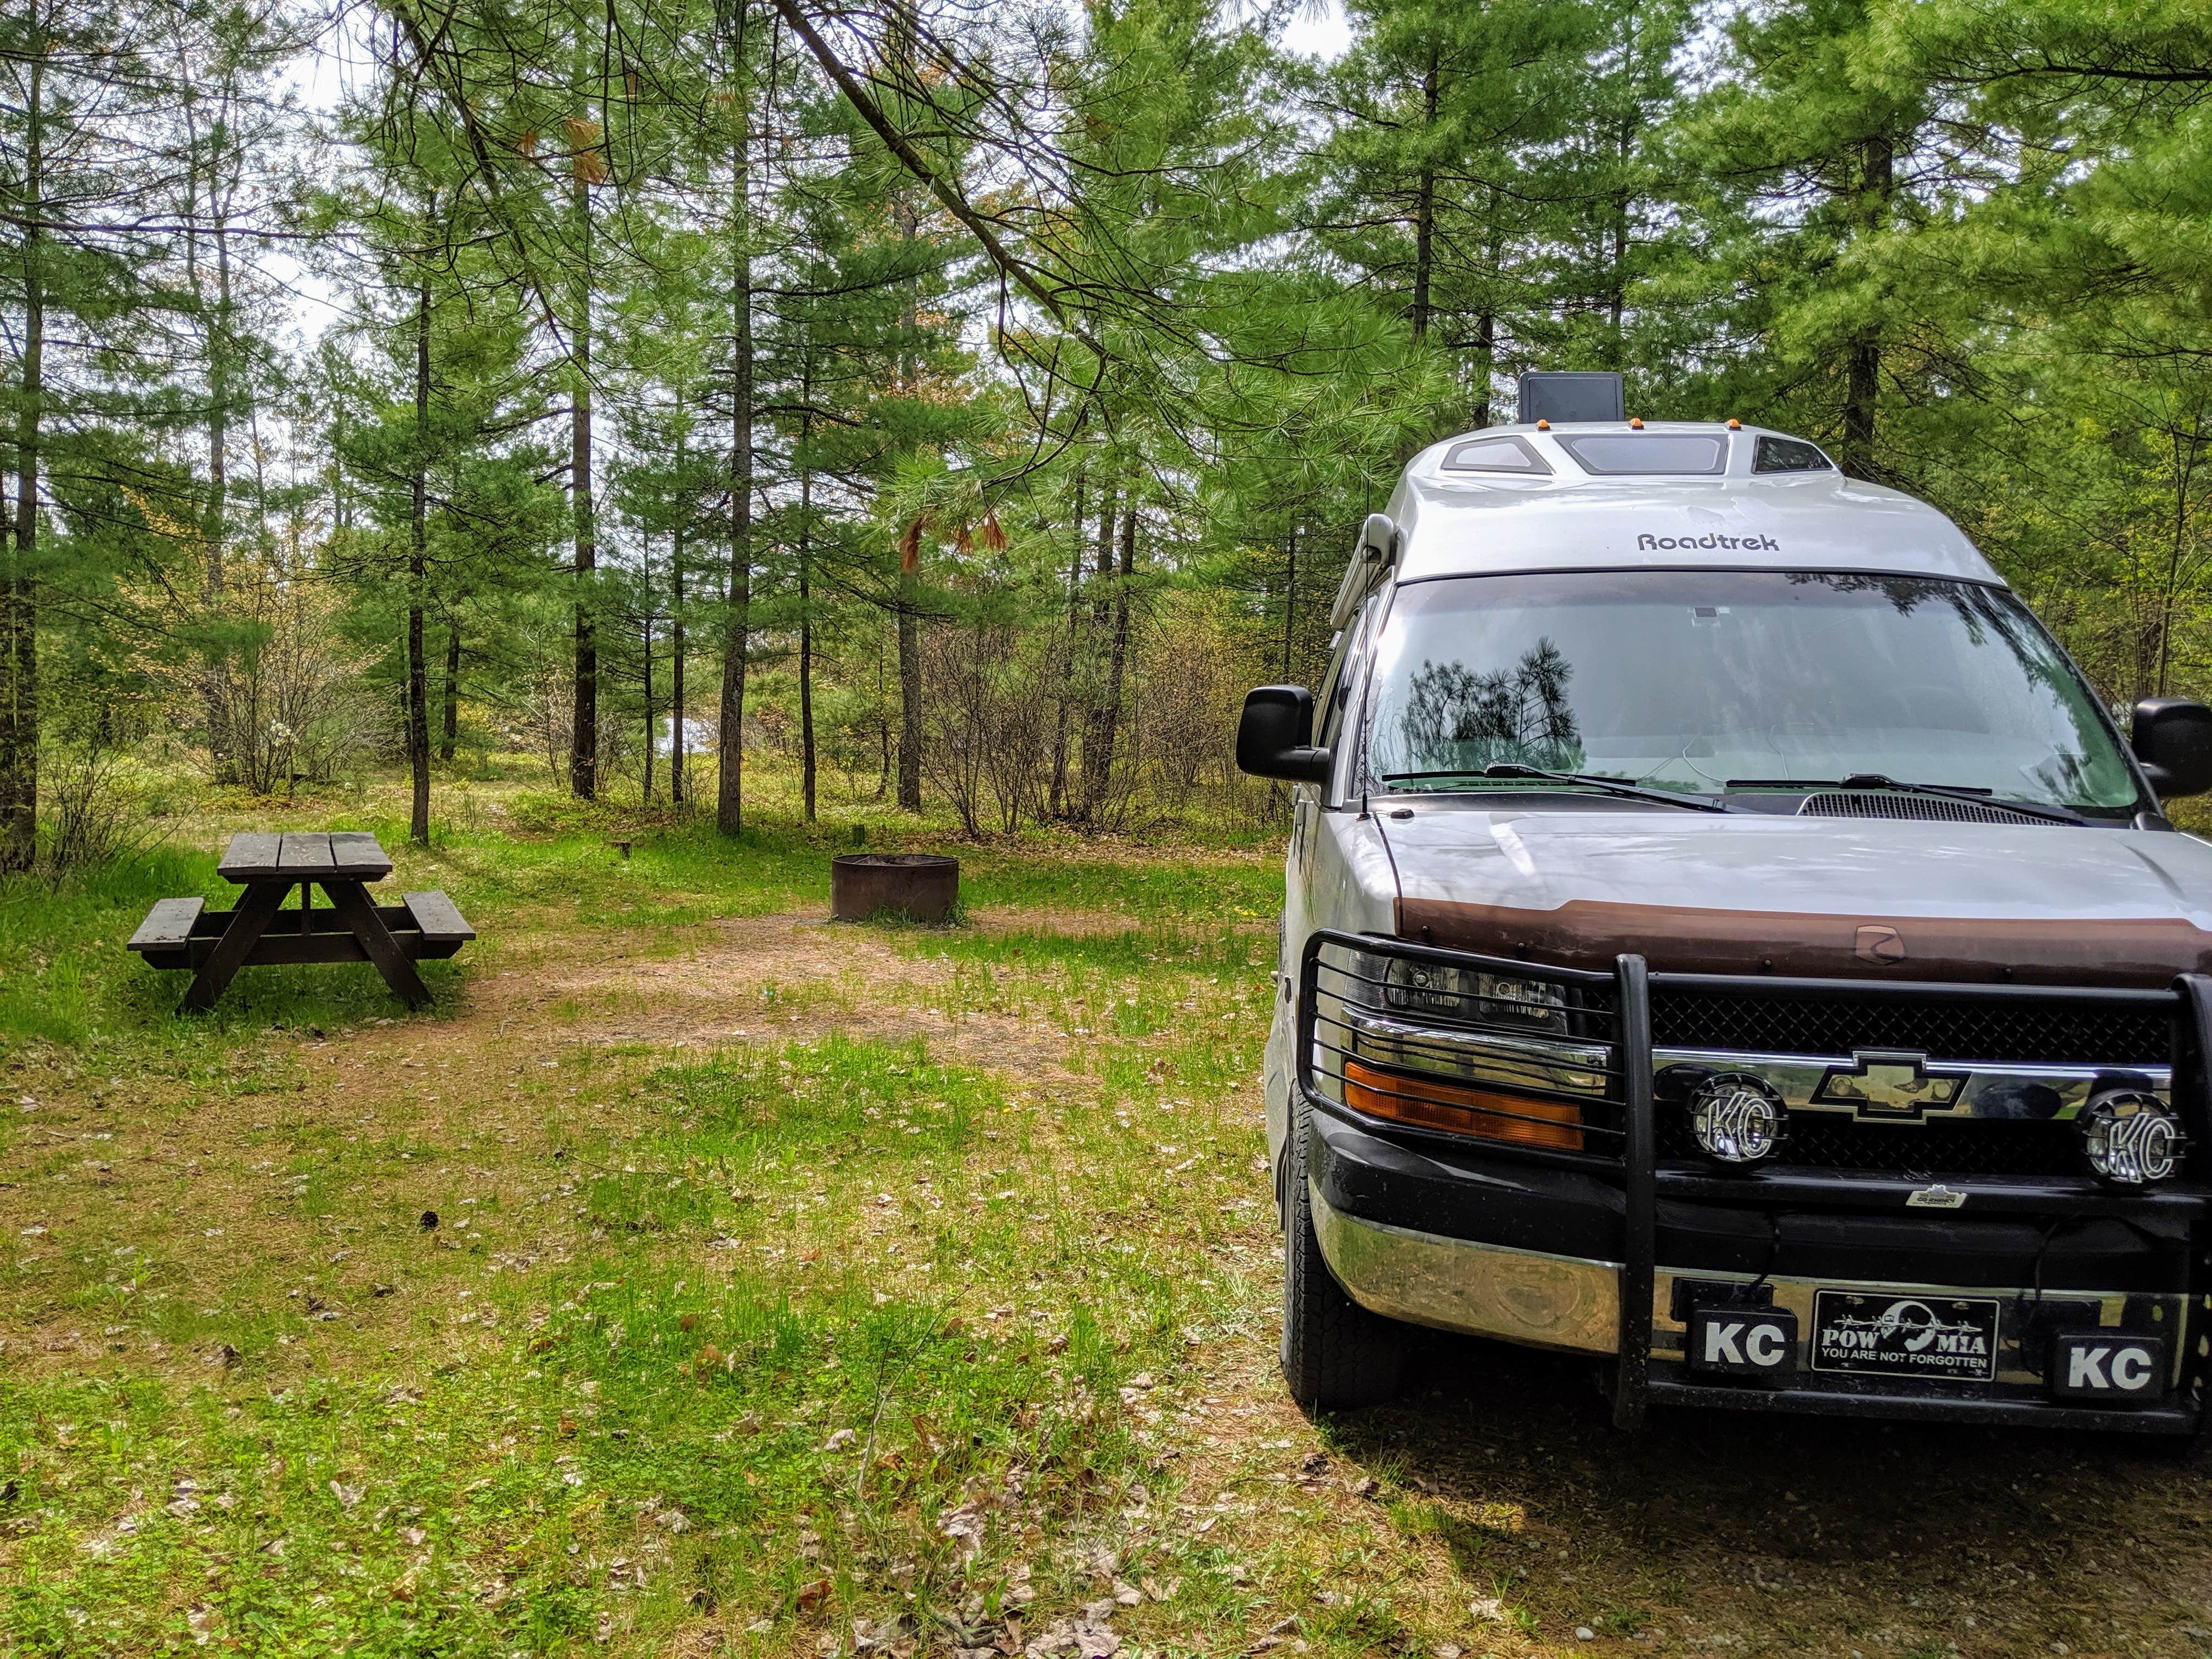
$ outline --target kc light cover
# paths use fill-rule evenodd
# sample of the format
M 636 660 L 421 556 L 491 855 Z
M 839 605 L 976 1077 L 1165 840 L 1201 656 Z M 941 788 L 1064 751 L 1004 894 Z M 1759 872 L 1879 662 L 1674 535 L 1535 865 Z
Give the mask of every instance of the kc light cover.
M 2186 1143 L 2178 1117 L 2164 1102 L 2146 1091 L 2112 1091 L 2092 1098 L 2080 1117 L 2083 1153 L 2092 1170 L 2099 1176 L 2118 1185 L 2138 1186 L 2169 1179 L 2179 1172 Z
M 1692 1133 L 1702 1152 L 1719 1162 L 1737 1165 L 1753 1164 L 1772 1155 L 1782 1141 L 1784 1122 L 1783 1103 L 1774 1091 L 1760 1079 L 1744 1073 L 1723 1073 L 1709 1079 L 1698 1086 L 1690 1103 Z

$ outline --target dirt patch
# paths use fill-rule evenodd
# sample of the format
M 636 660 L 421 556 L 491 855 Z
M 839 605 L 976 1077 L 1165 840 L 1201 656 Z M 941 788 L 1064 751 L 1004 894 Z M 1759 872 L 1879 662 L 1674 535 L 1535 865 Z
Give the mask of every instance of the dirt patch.
M 566 938 L 559 951 L 537 951 L 527 962 L 501 963 L 472 981 L 462 1016 L 447 1029 L 450 1042 L 466 1048 L 488 1043 L 544 1050 L 570 1043 L 713 1048 L 733 1042 L 777 1041 L 839 1031 L 854 1037 L 895 1042 L 924 1042 L 934 1057 L 1038 1079 L 1066 1079 L 1064 1035 L 1054 1025 L 1008 1014 L 948 1011 L 931 1000 L 952 985 L 952 964 L 932 957 L 908 955 L 866 929 L 828 922 L 814 915 L 780 914 L 719 921 L 697 930 L 692 949 L 674 955 L 644 953 L 622 934 Z
M 1091 939 L 1139 933 L 1186 932 L 1212 937 L 1225 933 L 1261 935 L 1273 934 L 1278 926 L 1273 920 L 1195 925 L 1148 923 L 1124 913 L 1084 908 L 992 906 L 969 911 L 969 921 L 978 932 L 993 936 L 1036 935 Z

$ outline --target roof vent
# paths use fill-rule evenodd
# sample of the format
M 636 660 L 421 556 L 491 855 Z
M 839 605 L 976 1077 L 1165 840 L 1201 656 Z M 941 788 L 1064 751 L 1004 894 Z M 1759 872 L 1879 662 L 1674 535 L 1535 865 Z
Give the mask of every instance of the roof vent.
M 1802 440 L 1764 434 L 1758 437 L 1754 451 L 1753 472 L 1761 473 L 1836 471 L 1832 461 L 1818 447 Z
M 1519 379 L 1518 419 L 1525 424 L 1545 419 L 1554 422 L 1620 422 L 1626 418 L 1623 375 L 1615 372 L 1559 372 L 1527 371 Z
M 1938 797 L 1896 794 L 1880 792 L 1830 791 L 1808 794 L 1798 811 L 1801 816 L 2013 824 L 2054 824 L 2058 821 L 2015 811 L 2000 806 Z

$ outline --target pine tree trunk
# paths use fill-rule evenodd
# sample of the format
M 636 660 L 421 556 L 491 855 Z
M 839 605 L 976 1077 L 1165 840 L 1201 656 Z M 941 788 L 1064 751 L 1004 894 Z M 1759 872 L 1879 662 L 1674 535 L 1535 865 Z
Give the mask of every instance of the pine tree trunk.
M 1131 626 L 1133 563 L 1137 515 L 1133 500 L 1125 502 L 1121 527 L 1120 578 L 1114 602 L 1114 630 L 1111 642 L 1104 709 L 1102 763 L 1096 775 L 1098 793 L 1091 804 L 1090 815 L 1096 822 L 1106 803 L 1115 757 L 1120 738 Z
M 439 752 L 441 761 L 451 763 L 457 750 L 461 655 L 461 637 L 458 622 L 449 622 L 445 667 L 442 730 Z
M 45 336 L 43 252 L 43 95 L 44 30 L 34 20 L 28 59 L 25 161 L 21 200 L 25 206 L 20 248 L 22 283 L 20 375 L 14 440 L 16 492 L 4 584 L 0 582 L 0 872 L 27 871 L 35 860 L 39 736 L 35 576 Z
M 416 325 L 415 453 L 411 483 L 406 659 L 407 685 L 406 739 L 411 781 L 410 841 L 419 846 L 428 846 L 430 783 L 424 631 L 424 592 L 427 567 L 428 455 L 430 382 L 429 289 L 426 279 L 418 289 Z
M 898 750 L 897 806 L 902 811 L 918 813 L 921 809 L 921 679 L 919 656 L 919 574 L 910 567 L 902 568 L 899 586 L 896 634 L 901 700 L 901 724 Z M 919 215 L 902 191 L 894 207 L 903 244 L 910 250 L 918 237 Z M 919 325 L 918 301 L 910 283 L 902 298 L 900 315 L 902 339 L 913 340 Z M 902 348 L 899 357 L 898 382 L 902 395 L 914 396 L 920 370 L 913 355 Z M 903 16 L 895 9 L 893 62 L 905 63 L 913 48 L 912 38 Z
M 1415 210 L 1415 266 L 1411 311 L 1412 332 L 1416 343 L 1425 339 L 1431 323 L 1436 197 L 1436 176 L 1433 163 L 1429 158 L 1429 146 L 1432 144 L 1439 98 L 1438 64 L 1432 47 L 1422 80 L 1424 118 L 1421 137 L 1425 155 L 1417 177 Z
M 570 427 L 570 460 L 574 530 L 574 670 L 569 788 L 577 799 L 596 799 L 598 781 L 597 708 L 598 668 L 591 584 L 596 564 L 595 506 L 592 489 L 592 293 L 590 268 L 592 226 L 588 186 L 580 164 L 572 184 L 572 203 L 580 243 L 572 290 L 572 359 L 574 380 Z
M 753 275 L 750 241 L 750 121 L 743 94 L 735 102 L 737 125 L 732 151 L 732 404 L 729 480 L 731 548 L 718 729 L 717 828 L 733 836 L 742 830 L 743 717 L 749 653 L 753 471 L 754 379 L 751 305 Z M 739 6 L 734 43 L 739 74 L 743 73 L 749 5 Z
M 672 566 L 672 745 L 670 764 L 671 802 L 680 806 L 684 802 L 685 692 L 684 664 L 685 640 L 684 549 L 684 524 L 680 517 L 674 530 Z M 679 447 L 679 474 L 683 457 Z
M 207 597 L 218 599 L 225 589 L 228 526 L 228 428 L 230 401 L 233 301 L 226 217 L 218 214 L 214 228 L 217 276 L 217 301 L 215 322 L 209 337 L 210 406 L 207 424 L 210 486 L 202 530 Z M 207 700 L 210 746 L 219 781 L 235 776 L 236 735 L 227 728 L 227 700 L 213 684 Z
M 1496 359 L 1496 313 L 1486 309 L 1477 315 L 1476 359 L 1473 371 L 1479 389 L 1472 412 L 1474 429 L 1486 428 L 1492 419 L 1492 395 Z
M 811 419 L 803 413 L 799 456 L 800 510 L 798 547 L 798 583 L 799 610 L 799 684 L 800 708 L 803 818 L 811 824 L 817 818 L 817 760 L 813 703 L 811 574 L 811 460 L 807 450 L 811 439 Z M 811 377 L 801 390 L 802 407 L 811 406 Z
M 642 770 L 641 800 L 649 806 L 653 798 L 653 754 L 656 738 L 653 712 L 653 619 L 649 612 L 642 623 L 642 682 L 644 744 Z M 647 567 L 647 589 L 649 592 L 649 545 L 648 542 Z
M 1047 816 L 1056 819 L 1066 812 L 1073 683 L 1079 626 L 1079 602 L 1086 505 L 1087 468 L 1078 467 L 1072 520 L 1076 531 L 1067 586 L 1067 626 L 1064 656 L 1056 700 L 1056 723 Z
M 1093 822 L 1108 791 L 1113 747 L 1112 718 L 1107 688 L 1094 685 L 1090 696 L 1083 740 L 1082 765 L 1083 793 L 1079 817 L 1085 823 Z M 1094 637 L 1108 635 L 1112 610 L 1110 595 L 1118 493 L 1110 487 L 1104 493 L 1101 511 L 1096 568 L 1097 580 L 1091 608 L 1091 628 Z M 1133 501 L 1120 502 L 1124 518 L 1133 512 Z
M 1844 403 L 1838 462 L 1848 476 L 1871 480 L 1876 477 L 1875 451 L 1882 349 L 1878 326 L 1870 323 L 1862 329 L 1846 348 Z M 1894 185 L 1894 147 L 1885 134 L 1865 140 L 1860 209 L 1863 226 L 1869 233 L 1878 231 L 1887 222 Z
M 897 757 L 897 805 L 902 811 L 919 812 L 921 809 L 921 687 L 918 628 L 919 573 L 902 571 L 900 580 L 896 630 L 901 705 L 901 719 Z
M 885 689 L 884 680 L 884 659 L 881 639 L 878 634 L 876 649 L 876 703 L 880 749 L 878 785 L 874 799 L 880 801 L 890 790 L 893 775 L 892 744 L 890 723 L 885 712 Z

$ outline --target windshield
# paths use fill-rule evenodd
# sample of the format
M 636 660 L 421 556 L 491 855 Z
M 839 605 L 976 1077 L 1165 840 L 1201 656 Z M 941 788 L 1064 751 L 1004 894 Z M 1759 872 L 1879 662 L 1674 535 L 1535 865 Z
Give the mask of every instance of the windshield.
M 2009 593 L 1975 584 L 1917 578 L 1744 571 L 1656 571 L 1479 577 L 1410 584 L 1397 593 L 1375 665 L 1366 768 L 1371 778 L 1399 789 L 1458 789 L 1493 763 L 1595 774 L 1698 794 L 1838 782 L 1858 773 L 2088 811 L 2132 809 L 2137 785 L 2090 692 L 2046 632 Z M 1547 787 L 1539 781 L 1480 781 L 1482 788 Z

